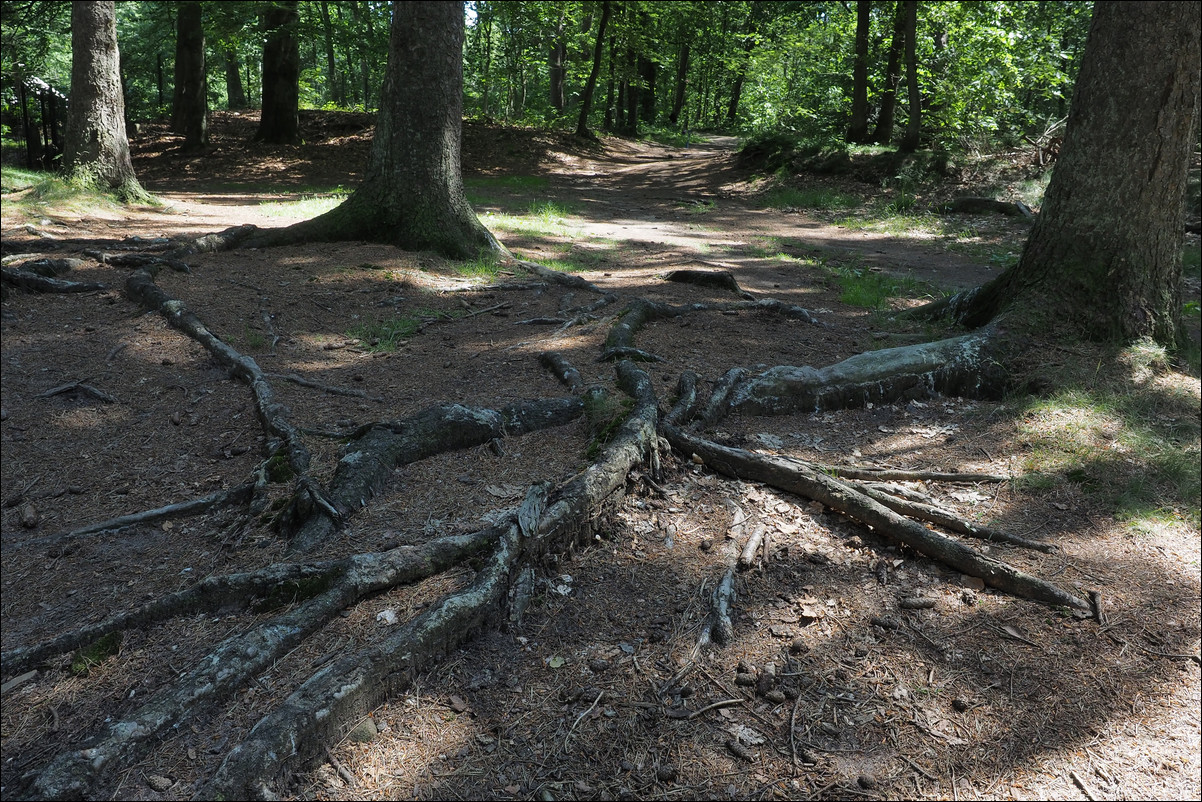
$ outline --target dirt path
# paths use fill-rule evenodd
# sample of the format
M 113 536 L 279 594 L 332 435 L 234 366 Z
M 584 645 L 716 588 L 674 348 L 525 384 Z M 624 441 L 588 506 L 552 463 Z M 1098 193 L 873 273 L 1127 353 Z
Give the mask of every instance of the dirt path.
M 1097 798 L 1198 798 L 1199 667 L 1155 655 L 1197 653 L 1199 625 L 1198 533 L 1170 523 L 1154 538 L 1134 538 L 1079 484 L 921 487 L 961 515 L 1057 542 L 1058 555 L 997 550 L 1023 569 L 1084 590 L 1102 587 L 1112 618 L 1106 630 L 988 591 L 808 501 L 750 483 L 723 480 L 680 454 L 658 486 L 632 479 L 625 503 L 596 522 L 594 548 L 544 567 L 522 625 L 485 634 L 351 725 L 373 722 L 283 793 L 292 798 L 1079 798 L 1083 782 Z M 241 484 L 261 457 L 263 437 L 245 387 L 216 367 L 206 352 L 124 298 L 125 269 L 90 263 L 76 277 L 107 283 L 109 291 L 73 296 L 16 293 L 3 302 L 3 646 L 26 645 L 216 574 L 253 570 L 286 558 L 273 526 L 234 509 L 57 544 L 56 533 Z M 595 360 L 617 309 L 569 330 L 524 321 L 554 319 L 591 300 L 553 285 L 499 291 L 438 258 L 360 242 L 197 256 L 190 275 L 163 271 L 158 280 L 228 342 L 276 376 L 296 374 L 340 394 L 272 379 L 301 431 L 339 434 L 367 422 L 402 419 L 440 400 L 494 407 L 514 400 L 567 394 L 535 357 L 551 347 L 566 355 L 592 385 L 613 386 L 613 366 Z M 824 365 L 889 342 L 896 325 L 842 302 L 830 276 L 807 261 L 773 258 L 766 241 L 795 256 L 855 257 L 951 288 L 979 283 L 990 271 L 933 247 L 829 226 L 800 214 L 758 210 L 723 138 L 682 150 L 611 140 L 602 155 L 526 135 L 517 147 L 493 130 L 491 138 L 517 150 L 510 174 L 546 175 L 539 197 L 573 207 L 564 231 L 505 234 L 507 244 L 545 258 L 582 251 L 597 258 L 581 275 L 612 290 L 677 303 L 728 300 L 723 292 L 660 281 L 672 267 L 729 269 L 748 290 L 807 306 L 824 327 L 757 313 L 708 313 L 655 322 L 639 334 L 638 346 L 664 359 L 645 366 L 664 402 L 684 369 L 712 382 L 733 366 Z M 263 615 L 223 610 L 129 631 L 116 658 L 73 672 L 70 655 L 50 660 L 3 697 L 3 795 L 59 752 L 70 751 L 175 681 L 222 639 L 243 633 Z M 173 204 L 169 210 L 58 212 L 18 221 L 5 203 L 4 246 L 58 256 L 78 252 L 73 238 L 100 239 L 110 252 L 134 246 L 120 238 L 194 234 L 242 223 L 287 224 L 247 204 L 270 198 L 228 188 L 243 175 L 277 176 L 297 190 L 346 182 L 345 153 L 363 145 L 362 135 L 338 133 L 305 151 L 258 152 L 231 136 L 207 162 L 189 163 L 146 145 L 148 184 Z M 726 419 L 714 436 L 737 445 L 819 461 L 1011 474 L 1022 470 L 1018 411 L 1004 404 L 934 399 L 832 414 Z M 317 558 L 336 558 L 471 530 L 538 481 L 561 481 L 579 472 L 596 431 L 584 422 L 408 464 Z M 389 630 L 387 611 L 403 620 L 473 576 L 464 568 L 354 605 L 232 697 L 170 733 L 126 769 L 103 776 L 94 798 L 188 799 L 259 719 L 331 658 L 378 642 Z M 735 643 L 693 654 L 737 511 L 771 532 L 765 560 L 740 577 Z M 339 437 L 306 433 L 321 482 L 341 455 Z M 421 325 L 390 352 L 370 343 L 403 317 Z M 76 381 L 97 387 L 112 401 L 73 390 L 46 394 Z M 921 594 L 936 606 L 907 613 L 899 600 Z

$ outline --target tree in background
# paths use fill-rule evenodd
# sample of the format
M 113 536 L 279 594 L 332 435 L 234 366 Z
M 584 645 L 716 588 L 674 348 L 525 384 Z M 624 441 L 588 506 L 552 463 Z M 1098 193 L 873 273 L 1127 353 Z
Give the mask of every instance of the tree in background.
M 277 0 L 268 5 L 262 15 L 262 26 L 266 36 L 262 56 L 262 111 L 259 127 L 254 138 L 261 142 L 275 144 L 299 144 L 301 140 L 299 126 L 299 92 L 300 56 L 297 32 L 299 17 L 297 0 Z
M 862 143 L 868 141 L 868 61 L 871 14 L 871 0 L 857 0 L 857 21 L 855 39 L 855 57 L 853 73 L 853 84 L 851 118 L 846 140 L 851 143 Z
M 605 39 L 606 30 L 610 16 L 610 0 L 603 0 L 600 20 L 597 31 L 593 55 L 592 66 L 582 94 L 580 109 L 575 135 L 586 138 L 595 138 L 588 126 L 588 119 L 591 111 L 592 101 L 601 67 L 602 50 Z
M 197 0 L 178 1 L 175 72 L 175 83 L 173 96 L 172 131 L 186 137 L 182 147 L 186 151 L 199 149 L 208 144 L 207 78 L 202 8 L 202 4 Z
M 62 168 L 69 176 L 115 193 L 119 198 L 129 201 L 149 200 L 149 196 L 139 184 L 132 165 L 124 118 L 124 103 L 121 87 L 114 1 L 74 1 L 71 8 L 72 58 L 70 105 L 67 120 Z
M 397 2 L 394 7 L 388 64 L 369 162 L 363 184 L 341 205 L 315 219 L 262 235 L 253 242 L 262 246 L 311 241 L 363 240 L 390 243 L 409 250 L 431 249 L 455 258 L 473 258 L 484 252 L 499 252 L 503 248 L 477 218 L 463 192 L 460 161 L 464 19 L 462 2 Z

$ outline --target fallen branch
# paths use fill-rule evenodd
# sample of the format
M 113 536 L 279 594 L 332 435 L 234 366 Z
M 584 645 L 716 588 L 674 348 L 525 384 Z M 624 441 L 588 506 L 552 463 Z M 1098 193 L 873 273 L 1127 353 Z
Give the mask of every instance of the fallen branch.
M 100 291 L 107 289 L 107 285 L 96 282 L 78 282 L 44 276 L 18 269 L 6 268 L 0 268 L 0 282 L 5 286 L 10 286 L 45 293 L 80 293 Z
M 378 396 L 374 396 L 355 388 L 344 388 L 327 385 L 307 379 L 295 374 L 265 373 L 266 377 L 281 379 L 308 388 L 320 390 L 328 394 L 362 398 L 382 404 L 386 399 Z

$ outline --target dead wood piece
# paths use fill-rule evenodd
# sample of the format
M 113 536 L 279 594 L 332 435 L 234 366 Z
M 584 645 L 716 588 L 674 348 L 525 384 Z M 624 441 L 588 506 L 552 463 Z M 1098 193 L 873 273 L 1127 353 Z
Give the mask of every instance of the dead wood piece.
M 729 271 L 721 270 L 716 271 L 702 270 L 678 269 L 670 272 L 663 276 L 666 281 L 692 284 L 696 286 L 709 287 L 728 290 L 742 297 L 750 299 L 751 295 L 740 287 L 735 278 Z
M 10 286 L 45 293 L 80 293 L 100 291 L 107 289 L 107 285 L 96 282 L 79 282 L 43 276 L 34 273 L 12 268 L 0 268 L 0 281 L 5 286 Z
M 117 403 L 118 399 L 111 395 L 83 381 L 74 381 L 55 387 L 38 394 L 33 398 L 40 399 L 47 398 L 62 394 L 77 393 L 85 395 L 105 403 Z
M 574 393 L 578 392 L 585 386 L 582 376 L 562 354 L 556 351 L 548 351 L 540 354 L 539 359 L 541 364 L 551 370 L 558 379 L 567 386 L 570 391 Z
M 746 570 L 755 564 L 757 552 L 759 551 L 765 540 L 766 526 L 761 523 L 755 527 L 743 548 L 738 560 L 738 565 L 741 570 Z
M 199 514 L 233 504 L 249 503 L 254 488 L 254 484 L 244 484 L 228 490 L 219 492 L 203 497 L 118 517 L 65 532 L 12 543 L 6 547 L 18 548 L 38 546 L 72 540 L 87 536 L 116 531 L 138 525 L 158 523 Z
M 1015 217 L 1022 217 L 1026 219 L 1034 219 L 1034 214 L 1028 206 L 1020 201 L 1000 201 L 990 198 L 966 196 L 952 199 L 938 208 L 940 212 L 947 213 L 972 214 L 988 214 L 992 213 Z
M 975 525 L 944 509 L 931 505 L 900 498 L 891 494 L 869 487 L 859 486 L 863 493 L 898 513 L 937 524 L 953 532 L 977 539 L 1021 547 L 1049 553 L 1057 550 L 1055 545 L 1032 540 L 987 527 Z
M 574 289 L 583 290 L 603 295 L 607 294 L 605 290 L 579 276 L 553 270 L 535 262 L 517 259 L 514 264 L 547 281 Z
M 780 366 L 769 369 L 758 376 L 741 382 L 731 393 L 727 411 L 767 415 L 858 407 L 870 402 L 880 404 L 903 399 L 925 398 L 937 393 L 966 396 L 987 396 L 1001 391 L 1003 379 L 989 355 L 993 329 L 986 327 L 971 334 L 945 340 L 863 353 L 823 368 Z
M 956 473 L 878 468 L 867 466 L 849 466 L 813 464 L 813 468 L 836 476 L 843 479 L 889 481 L 927 481 L 961 483 L 973 483 L 986 482 L 997 483 L 1010 481 L 1012 477 L 1001 475 L 977 473 Z
M 1047 582 L 980 553 L 968 546 L 929 530 L 922 525 L 901 516 L 848 484 L 796 461 L 756 454 L 720 445 L 686 433 L 676 427 L 664 425 L 663 432 L 673 447 L 687 454 L 698 454 L 710 468 L 730 476 L 764 482 L 780 489 L 819 501 L 862 521 L 880 534 L 902 542 L 929 557 L 968 575 L 979 577 L 989 585 L 1014 595 L 1051 605 L 1089 611 L 1089 603 Z

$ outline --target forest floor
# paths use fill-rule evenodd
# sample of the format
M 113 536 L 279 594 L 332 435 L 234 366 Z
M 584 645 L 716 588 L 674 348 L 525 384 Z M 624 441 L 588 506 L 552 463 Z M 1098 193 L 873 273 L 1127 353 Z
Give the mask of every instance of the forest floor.
M 623 501 L 598 521 L 595 546 L 547 568 L 521 626 L 482 634 L 379 708 L 284 793 L 302 799 L 407 799 L 1200 798 L 1200 534 L 1189 511 L 1164 509 L 1137 527 L 1094 482 L 1066 476 L 1047 455 L 1074 438 L 1090 472 L 1105 454 L 1136 467 L 1142 455 L 1126 451 L 1122 415 L 1041 407 L 1019 397 L 993 402 L 937 398 L 827 414 L 726 418 L 710 436 L 732 445 L 820 461 L 1014 476 L 1007 484 L 925 484 L 922 490 L 965 517 L 1058 545 L 1052 555 L 991 546 L 1010 563 L 1081 593 L 1100 590 L 1106 626 L 985 589 L 979 581 L 944 568 L 805 498 L 721 477 L 677 454 L 660 483 L 632 482 Z M 677 304 L 727 299 L 726 291 L 661 280 L 670 269 L 728 270 L 749 293 L 807 307 L 823 328 L 759 312 L 707 312 L 647 324 L 638 346 L 665 359 L 644 365 L 665 404 L 684 369 L 712 382 L 733 366 L 828 365 L 857 353 L 939 334 L 889 318 L 889 311 L 987 281 L 1020 251 L 1028 224 L 1008 218 L 918 218 L 877 226 L 866 211 L 883 190 L 835 178 L 793 178 L 795 186 L 858 199 L 841 212 L 769 207 L 763 200 L 777 185 L 738 168 L 734 140 L 714 136 L 685 148 L 610 138 L 593 149 L 564 134 L 467 124 L 464 148 L 465 183 L 482 219 L 516 254 L 572 271 L 609 290 Z M 3 649 L 27 645 L 215 574 L 253 570 L 285 559 L 285 546 L 269 527 L 235 509 L 64 541 L 59 532 L 239 485 L 260 459 L 263 438 L 247 389 L 212 363 L 206 351 L 122 295 L 126 269 L 92 262 L 72 274 L 110 289 L 81 295 L 10 294 L 2 306 Z M 326 389 L 274 382 L 326 478 L 338 459 L 338 439 L 314 435 L 407 416 L 440 401 L 488 406 L 567 393 L 536 355 L 554 347 L 592 384 L 612 385 L 613 366 L 597 361 L 610 319 L 567 329 L 543 323 L 588 300 L 556 285 L 503 290 L 521 277 L 376 244 L 344 243 L 195 255 L 191 274 L 162 271 L 157 282 L 273 377 L 296 373 Z M 136 170 L 162 208 L 3 205 L 3 252 L 62 257 L 92 247 L 116 252 L 161 237 L 194 236 L 245 223 L 276 227 L 313 214 L 312 198 L 355 185 L 366 162 L 370 120 L 356 115 L 307 115 L 302 147 L 247 145 L 253 118 L 215 114 L 213 151 L 186 158 L 154 127 L 134 143 Z M 127 632 L 117 657 L 74 671 L 68 654 L 4 689 L 0 792 L 123 714 L 258 616 L 237 610 Z M 520 501 L 529 483 L 567 478 L 583 468 L 594 431 L 581 422 L 409 464 L 316 558 L 338 557 L 461 531 Z M 393 611 L 402 621 L 473 575 L 466 566 L 352 606 L 219 708 L 180 726 L 134 766 L 105 779 L 95 798 L 186 799 L 259 719 L 332 655 L 382 637 Z M 740 576 L 734 642 L 691 657 L 736 515 L 767 527 L 766 557 Z M 1133 391 L 1152 397 L 1187 455 L 1197 451 L 1198 376 L 1131 365 Z M 881 310 L 848 304 L 847 286 L 878 275 L 896 283 Z M 1095 354 L 1071 347 L 1046 354 L 1046 368 L 1075 374 Z M 736 681 L 774 674 L 784 701 Z M 971 169 L 932 193 L 972 190 Z M 919 595 L 934 606 L 902 610 L 900 600 Z

